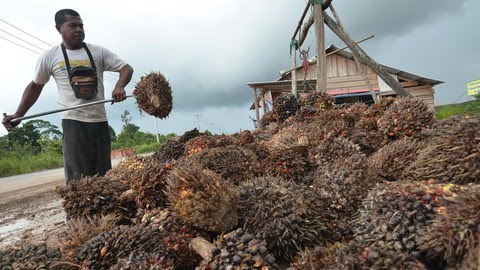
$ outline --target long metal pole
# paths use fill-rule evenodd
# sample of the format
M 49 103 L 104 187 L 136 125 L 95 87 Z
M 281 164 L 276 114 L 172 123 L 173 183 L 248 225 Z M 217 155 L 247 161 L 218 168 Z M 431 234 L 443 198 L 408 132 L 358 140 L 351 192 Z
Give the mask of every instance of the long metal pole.
M 101 100 L 89 103 L 82 104 L 66 108 L 59 109 L 40 113 L 21 117 L 15 118 L 11 120 L 11 122 L 15 122 L 24 120 L 38 117 L 64 111 L 71 110 L 75 109 L 104 103 L 111 102 L 113 101 L 113 99 L 109 99 L 107 100 Z M 126 98 L 134 97 L 133 96 L 133 95 L 127 95 Z M 4 116 L 6 115 L 4 112 Z

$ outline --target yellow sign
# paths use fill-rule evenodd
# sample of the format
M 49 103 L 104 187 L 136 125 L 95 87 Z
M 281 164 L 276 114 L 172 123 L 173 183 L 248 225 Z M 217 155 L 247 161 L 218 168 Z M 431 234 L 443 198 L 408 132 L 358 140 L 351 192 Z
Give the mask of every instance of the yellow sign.
M 478 94 L 479 92 L 480 94 L 480 80 L 474 80 L 476 81 L 467 82 L 467 91 L 469 96 L 473 96 Z

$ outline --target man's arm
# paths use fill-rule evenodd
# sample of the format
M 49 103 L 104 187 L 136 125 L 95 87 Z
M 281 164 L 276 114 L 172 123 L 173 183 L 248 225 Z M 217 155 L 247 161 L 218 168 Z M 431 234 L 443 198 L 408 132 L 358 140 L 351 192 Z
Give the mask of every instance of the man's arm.
M 11 122 L 12 119 L 24 116 L 27 112 L 35 103 L 43 90 L 44 84 L 37 84 L 32 81 L 28 84 L 23 93 L 21 101 L 15 113 L 11 115 L 7 115 L 7 117 L 2 120 L 2 123 L 9 132 L 22 121 Z
M 118 80 L 112 93 L 112 98 L 115 102 L 119 102 L 125 100 L 126 98 L 126 93 L 124 89 L 124 88 L 130 81 L 132 77 L 134 71 L 132 67 L 128 64 L 127 63 L 119 72 L 119 80 Z

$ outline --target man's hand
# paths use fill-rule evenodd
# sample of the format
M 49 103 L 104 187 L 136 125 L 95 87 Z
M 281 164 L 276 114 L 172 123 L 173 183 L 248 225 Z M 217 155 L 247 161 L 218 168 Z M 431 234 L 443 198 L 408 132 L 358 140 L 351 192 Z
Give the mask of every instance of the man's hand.
M 124 87 L 116 85 L 112 93 L 112 98 L 114 102 L 120 102 L 125 100 L 126 98 L 126 93 L 124 89 Z
M 21 122 L 22 121 L 16 121 L 12 122 L 11 120 L 16 118 L 21 117 L 15 114 L 10 115 L 6 115 L 4 112 L 4 117 L 2 121 L 2 123 L 8 132 L 10 132 L 14 127 L 18 126 Z

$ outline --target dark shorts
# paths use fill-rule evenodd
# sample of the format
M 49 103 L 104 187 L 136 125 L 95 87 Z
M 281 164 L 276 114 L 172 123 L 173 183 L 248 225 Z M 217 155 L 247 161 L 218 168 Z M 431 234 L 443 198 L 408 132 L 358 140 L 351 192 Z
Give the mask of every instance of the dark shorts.
M 107 171 L 111 169 L 111 143 L 108 122 L 90 123 L 67 119 L 63 119 L 62 122 L 63 135 L 62 140 L 65 176 L 67 184 L 74 180 L 77 180 L 85 176 L 91 176 L 98 175 L 103 176 Z

